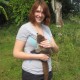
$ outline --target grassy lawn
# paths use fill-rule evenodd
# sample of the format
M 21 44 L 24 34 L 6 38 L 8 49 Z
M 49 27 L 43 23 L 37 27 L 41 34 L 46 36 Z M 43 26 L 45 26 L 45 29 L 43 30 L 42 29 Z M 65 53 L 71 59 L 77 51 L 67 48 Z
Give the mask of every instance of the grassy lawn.
M 14 28 L 16 26 L 12 26 L 8 28 L 4 28 L 0 30 L 0 80 L 20 80 L 21 76 L 20 72 L 21 74 L 21 61 L 14 58 L 13 57 L 12 52 L 15 39 L 15 35 L 17 30 L 18 29 Z
M 80 24 L 73 22 L 75 23 L 67 21 L 66 21 L 63 27 L 62 28 L 58 28 L 54 26 L 56 25 L 51 25 L 51 30 L 53 34 L 56 41 L 60 48 L 59 53 L 54 55 L 53 53 L 52 57 L 53 73 L 53 80 L 80 80 Z M 15 40 L 16 35 L 18 28 L 17 29 L 15 25 L 9 25 L 11 26 L 6 28 L 0 29 L 0 80 L 21 80 L 21 64 L 22 60 L 16 59 L 13 57 L 12 53 L 13 47 Z

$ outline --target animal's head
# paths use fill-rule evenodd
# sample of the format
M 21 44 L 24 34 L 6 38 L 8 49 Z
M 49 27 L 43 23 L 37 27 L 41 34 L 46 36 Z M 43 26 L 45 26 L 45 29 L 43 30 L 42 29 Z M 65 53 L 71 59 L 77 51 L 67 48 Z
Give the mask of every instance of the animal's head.
M 37 42 L 39 43 L 45 40 L 45 37 L 43 35 L 39 34 L 37 34 Z

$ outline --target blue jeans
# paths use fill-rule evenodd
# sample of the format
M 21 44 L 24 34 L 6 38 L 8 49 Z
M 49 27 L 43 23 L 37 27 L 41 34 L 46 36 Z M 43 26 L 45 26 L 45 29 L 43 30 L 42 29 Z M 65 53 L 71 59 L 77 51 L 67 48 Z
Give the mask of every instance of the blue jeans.
M 41 75 L 37 75 L 27 72 L 23 70 L 22 71 L 22 80 L 44 80 L 44 75 L 43 74 Z M 53 71 L 49 72 L 49 75 L 48 80 L 51 80 L 52 78 L 52 72 Z

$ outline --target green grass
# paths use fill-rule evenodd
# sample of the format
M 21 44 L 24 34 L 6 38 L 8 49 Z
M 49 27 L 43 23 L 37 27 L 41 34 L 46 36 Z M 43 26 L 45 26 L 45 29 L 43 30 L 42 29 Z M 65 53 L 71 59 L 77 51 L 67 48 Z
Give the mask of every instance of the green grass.
M 0 80 L 20 80 L 21 76 L 20 72 L 21 74 L 21 61 L 14 58 L 13 57 L 12 52 L 15 39 L 15 37 L 17 30 L 18 29 L 14 28 L 16 26 L 12 26 L 8 28 L 4 28 L 0 30 Z
M 58 44 L 59 44 L 60 50 L 58 54 L 57 55 L 57 59 L 55 59 L 55 56 L 53 56 L 53 67 L 54 73 L 53 80 L 80 80 L 80 24 L 69 22 L 65 22 L 65 24 L 63 28 L 62 29 L 58 28 L 54 27 L 56 28 L 52 28 L 53 26 L 52 24 L 51 29 L 54 33 L 55 34 L 55 38 Z M 61 33 L 62 34 L 61 36 L 57 34 Z M 57 69 L 55 72 L 56 67 Z M 54 63 L 55 61 L 57 62 L 55 63 Z M 57 65 L 57 67 L 54 66 Z
M 71 21 L 66 21 L 63 27 L 62 28 L 58 28 L 54 26 L 56 25 L 51 25 L 51 30 L 54 35 L 54 37 L 56 41 L 59 46 L 60 50 L 59 50 L 58 54 L 52 55 L 52 59 L 53 71 L 53 80 L 80 80 L 80 24 L 76 23 L 72 23 Z M 16 35 L 18 28 L 14 25 L 9 25 L 11 26 L 7 25 L 10 27 L 0 29 L 0 80 L 21 80 L 21 64 L 22 60 L 16 59 L 13 57 L 12 52 L 15 40 Z M 60 32 L 63 35 L 59 35 Z

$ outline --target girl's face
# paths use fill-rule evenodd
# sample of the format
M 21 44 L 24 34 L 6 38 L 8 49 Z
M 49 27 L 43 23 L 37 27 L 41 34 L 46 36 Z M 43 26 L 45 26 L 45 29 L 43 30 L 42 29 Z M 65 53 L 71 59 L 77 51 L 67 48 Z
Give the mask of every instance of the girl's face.
M 44 20 L 45 16 L 43 12 L 43 8 L 39 5 L 34 14 L 36 23 L 40 24 L 43 20 Z

